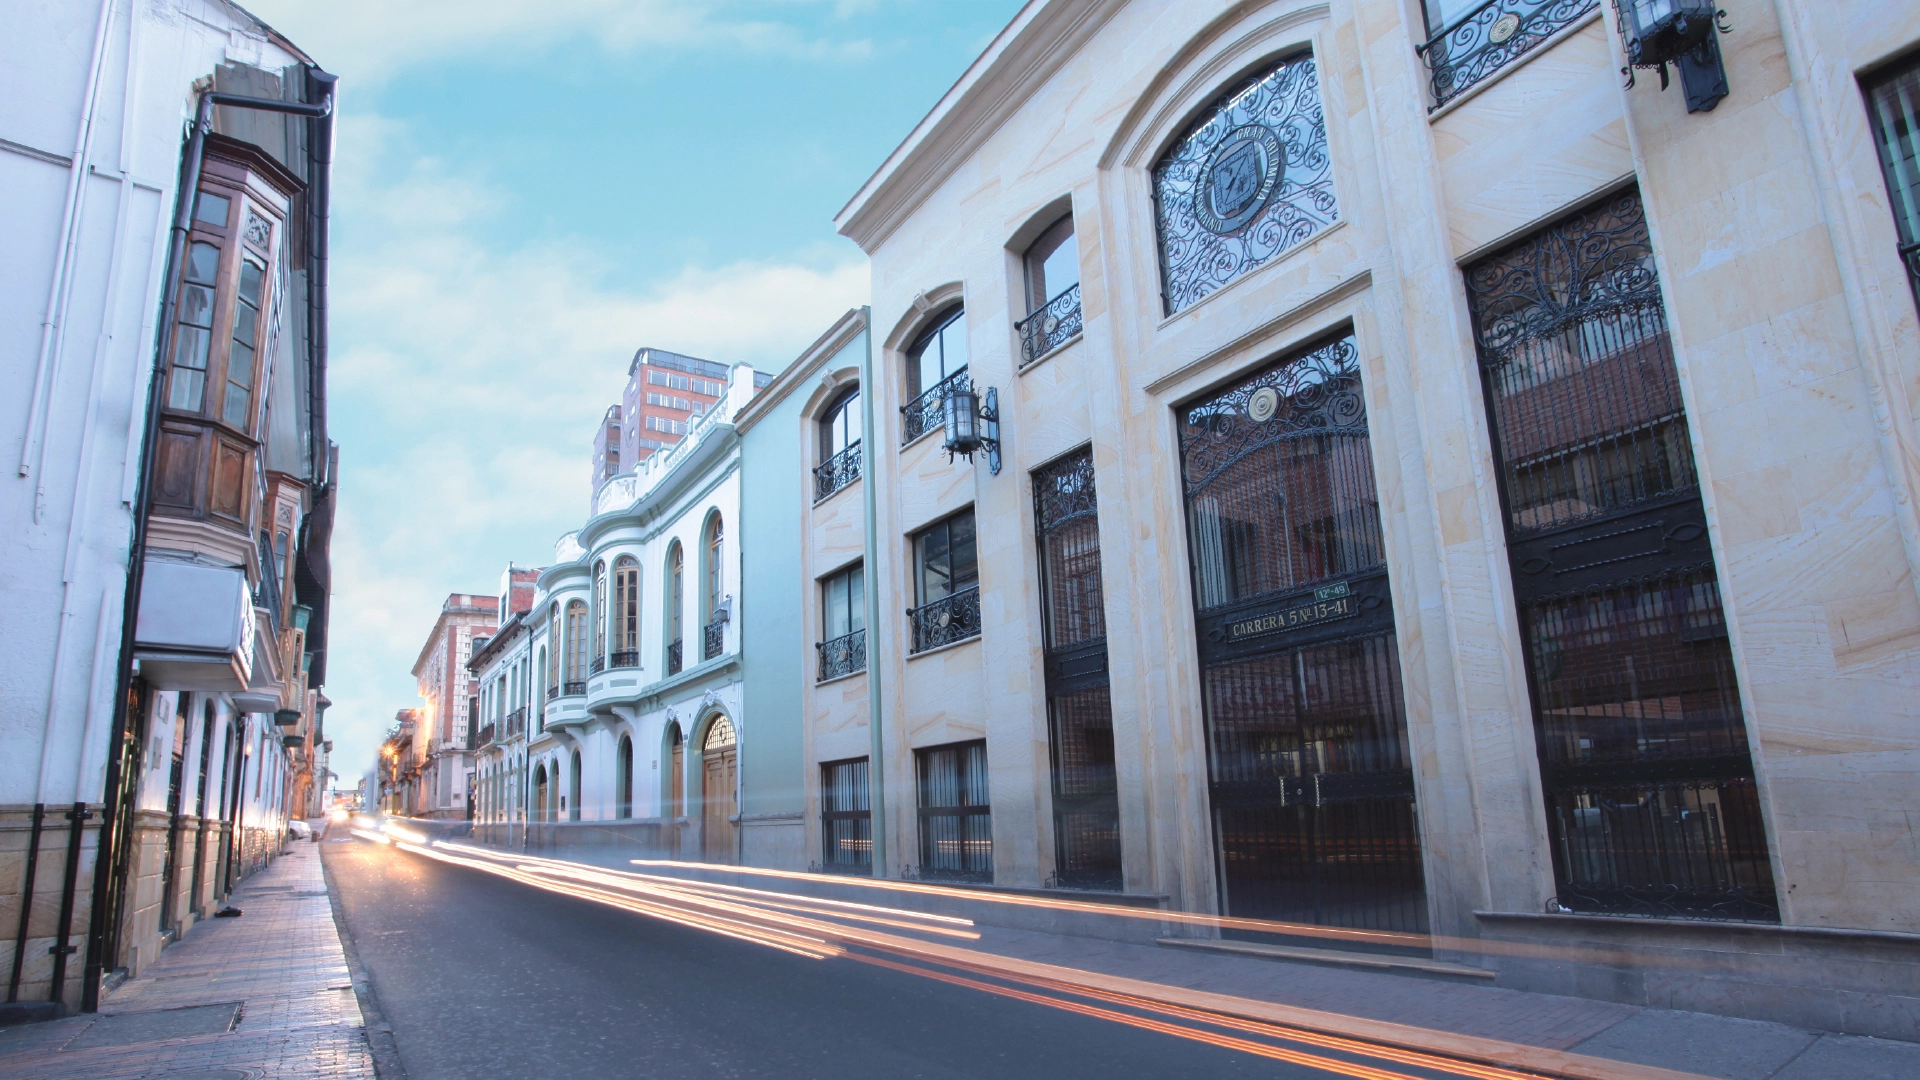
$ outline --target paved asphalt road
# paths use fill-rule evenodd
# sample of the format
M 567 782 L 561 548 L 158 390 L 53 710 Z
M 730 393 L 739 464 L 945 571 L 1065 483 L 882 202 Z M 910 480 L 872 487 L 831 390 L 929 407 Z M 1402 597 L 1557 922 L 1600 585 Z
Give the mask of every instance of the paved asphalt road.
M 337 903 L 410 1080 L 540 1077 L 777 1078 L 1118 1078 L 1305 1078 L 1335 1073 L 844 958 L 815 960 L 532 887 L 499 876 L 355 839 L 331 839 L 322 846 Z M 1370 1065 L 1412 1075 L 1434 1075 L 1375 1059 Z

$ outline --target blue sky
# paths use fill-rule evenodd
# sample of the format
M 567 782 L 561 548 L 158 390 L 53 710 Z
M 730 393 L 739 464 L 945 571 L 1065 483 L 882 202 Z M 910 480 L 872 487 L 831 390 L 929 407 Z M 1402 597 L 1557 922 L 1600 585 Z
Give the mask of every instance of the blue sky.
M 254 0 L 246 5 L 342 78 L 334 204 L 332 436 L 342 449 L 328 684 L 335 769 L 349 786 L 368 766 L 393 712 L 417 702 L 411 665 L 448 592 L 494 593 L 505 564 L 545 565 L 555 539 L 585 517 L 590 431 L 622 387 L 628 358 L 643 344 L 777 371 L 845 309 L 867 300 L 867 271 L 859 250 L 834 234 L 830 218 L 1020 7 L 1016 0 L 785 0 L 755 3 L 624 0 Z

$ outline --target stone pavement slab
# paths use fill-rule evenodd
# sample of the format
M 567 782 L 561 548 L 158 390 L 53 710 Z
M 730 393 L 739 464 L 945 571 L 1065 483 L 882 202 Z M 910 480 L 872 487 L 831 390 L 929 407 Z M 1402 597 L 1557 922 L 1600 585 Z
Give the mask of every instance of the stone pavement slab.
M 286 854 L 242 884 L 229 902 L 245 912 L 241 917 L 200 922 L 138 978 L 130 980 L 105 997 L 100 1014 L 0 1030 L 0 1078 L 7 1080 L 145 1080 L 149 1078 L 228 1075 L 240 1080 L 373 1080 L 375 1075 L 362 1017 L 332 914 L 316 844 L 294 843 Z

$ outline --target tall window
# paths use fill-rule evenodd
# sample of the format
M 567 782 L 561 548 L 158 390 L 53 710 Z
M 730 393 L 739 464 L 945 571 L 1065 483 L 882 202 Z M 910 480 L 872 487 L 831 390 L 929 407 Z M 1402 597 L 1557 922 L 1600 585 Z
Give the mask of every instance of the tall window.
M 1559 904 L 1574 911 L 1775 921 L 1778 907 L 1706 519 L 1645 216 L 1638 192 L 1629 191 L 1561 220 L 1465 269 L 1506 522 L 1507 544 L 1529 679 Z
M 873 851 L 868 779 L 868 759 L 864 758 L 824 763 L 821 767 L 821 805 L 824 867 L 830 872 L 871 873 Z
M 598 672 L 604 669 L 606 662 L 607 625 L 609 621 L 607 566 L 602 560 L 595 565 L 593 603 L 591 614 L 592 638 L 591 671 Z
M 725 626 L 730 616 L 725 589 L 724 542 L 723 520 L 716 514 L 710 521 L 706 546 L 706 576 L 704 604 L 706 619 L 703 631 L 702 659 L 711 659 L 721 655 L 724 650 Z
M 610 658 L 610 666 L 617 667 L 639 666 L 639 603 L 640 573 L 637 560 L 628 554 L 616 559 L 614 570 L 614 650 Z
M 677 674 L 682 668 L 682 656 L 684 601 L 684 552 L 677 540 L 670 549 L 668 559 L 668 604 L 666 614 L 666 669 L 668 675 Z
M 857 564 L 829 576 L 821 582 L 823 642 L 818 646 L 819 662 L 818 678 L 822 681 L 865 670 L 867 661 L 864 614 L 865 596 L 863 567 Z
M 1338 219 L 1315 60 L 1301 52 L 1262 67 L 1220 96 L 1169 149 L 1152 173 L 1166 314 L 1186 309 L 1246 273 L 1309 240 Z
M 941 404 L 948 381 L 959 377 L 968 365 L 968 352 L 964 308 L 956 306 L 936 319 L 909 347 L 907 362 L 907 391 L 912 400 L 903 409 L 903 442 L 910 442 L 941 424 Z
M 1920 304 L 1920 56 L 1916 56 L 1870 84 L 1867 89 L 1872 127 L 1895 220 L 1899 248 L 1916 300 Z
M 566 682 L 563 692 L 570 695 L 584 693 L 588 665 L 587 644 L 587 625 L 589 618 L 587 605 L 581 600 L 568 601 L 566 612 Z
M 985 882 L 993 880 L 991 817 L 988 793 L 986 746 L 981 740 L 916 751 L 916 766 L 920 828 L 920 868 L 922 876 Z
M 576 749 L 572 752 L 568 779 L 569 783 L 568 820 L 578 822 L 582 816 L 581 802 L 582 786 L 582 758 L 580 750 Z
M 816 467 L 815 500 L 822 499 L 857 479 L 860 474 L 860 448 L 863 428 L 861 392 L 857 387 L 843 392 L 827 410 L 820 423 L 820 464 Z
M 920 531 L 912 538 L 917 605 L 913 612 L 915 653 L 977 635 L 980 631 L 974 514 L 971 508 Z
M 548 627 L 548 643 L 550 650 L 547 662 L 547 696 L 550 698 L 559 695 L 562 681 L 563 627 L 560 604 L 556 602 L 550 608 Z
M 1095 478 L 1091 449 L 1084 449 L 1035 472 L 1033 479 L 1044 623 L 1045 676 L 1048 706 L 1057 883 L 1064 887 L 1119 890 L 1122 885 L 1116 766 L 1108 670 Z
M 168 405 L 170 409 L 195 413 L 201 412 L 210 360 L 220 256 L 219 248 L 209 243 L 196 241 L 189 245 L 179 296 Z M 219 200 L 221 220 L 224 224 L 226 199 L 203 192 L 199 197 L 197 213 L 204 213 L 209 200 Z
M 1027 316 L 1017 326 L 1021 340 L 1023 365 L 1066 343 L 1082 331 L 1083 324 L 1080 291 L 1079 262 L 1073 219 L 1070 212 L 1045 230 L 1023 256 Z

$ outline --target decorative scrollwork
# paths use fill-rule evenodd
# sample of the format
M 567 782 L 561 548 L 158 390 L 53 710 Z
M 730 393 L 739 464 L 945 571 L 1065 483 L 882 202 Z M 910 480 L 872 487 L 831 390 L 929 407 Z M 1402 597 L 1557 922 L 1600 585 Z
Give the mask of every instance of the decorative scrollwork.
M 1434 102 L 1429 111 L 1436 109 L 1596 9 L 1599 0 L 1491 0 L 1437 33 L 1421 49 L 1430 68 Z
M 1315 61 L 1310 54 L 1295 54 L 1251 76 L 1221 97 L 1174 146 L 1153 172 L 1166 314 L 1183 310 L 1245 273 L 1300 245 L 1338 219 Z
M 1275 443 L 1312 436 L 1339 435 L 1366 437 L 1367 425 L 1356 342 L 1350 333 L 1324 343 L 1186 411 L 1182 435 L 1183 463 L 1189 493 L 1198 492 L 1247 455 Z
M 903 418 L 903 446 L 944 424 L 942 412 L 944 400 L 950 391 L 962 385 L 967 378 L 966 370 L 962 369 L 929 388 L 907 404 L 901 407 Z
M 867 670 L 866 633 L 863 628 L 818 644 L 818 681 L 822 682 Z
M 861 474 L 861 441 L 855 441 L 833 455 L 815 469 L 815 502 L 823 499 L 858 479 Z
M 1037 520 L 1040 533 L 1045 536 L 1072 522 L 1097 515 L 1097 499 L 1094 467 L 1090 450 L 1083 450 L 1036 471 L 1033 476 Z
M 1556 336 L 1575 324 L 1617 314 L 1644 310 L 1657 315 L 1662 302 L 1641 198 L 1636 189 L 1546 228 L 1516 245 L 1470 266 L 1465 281 L 1475 313 L 1475 332 L 1485 365 L 1506 364 L 1524 343 Z
M 268 221 L 249 209 L 243 236 L 247 243 L 263 251 L 268 249 L 271 236 L 271 226 Z
M 666 673 L 670 676 L 678 673 L 682 670 L 683 658 L 683 644 L 680 639 L 669 643 L 666 650 Z
M 913 629 L 913 652 L 917 653 L 980 635 L 980 589 L 976 586 L 952 594 L 909 611 Z
M 703 660 L 713 659 L 721 655 L 724 650 L 724 641 L 725 621 L 717 620 L 704 627 L 703 638 Z
M 1022 366 L 1032 362 L 1064 344 L 1082 332 L 1083 322 L 1080 285 L 1076 283 L 1016 325 L 1021 340 Z

